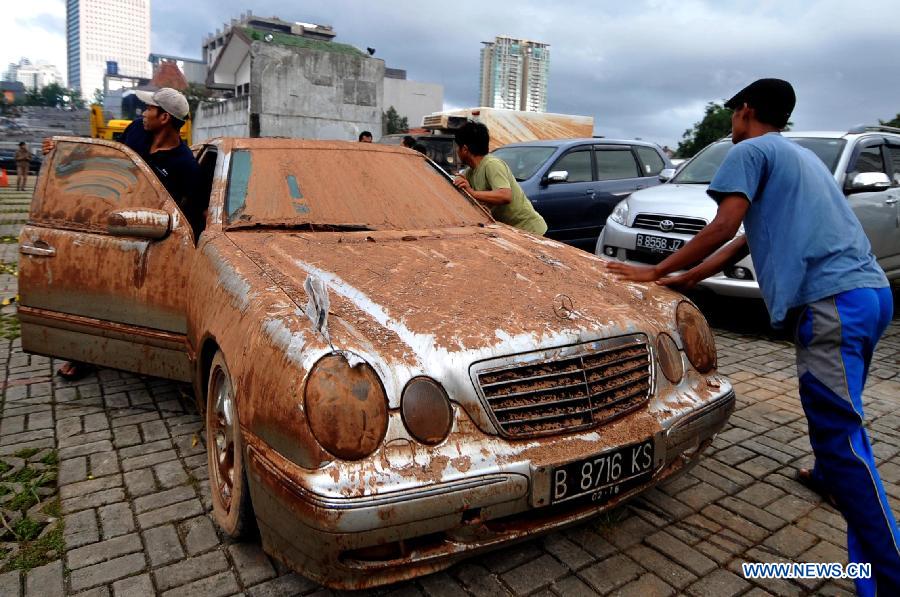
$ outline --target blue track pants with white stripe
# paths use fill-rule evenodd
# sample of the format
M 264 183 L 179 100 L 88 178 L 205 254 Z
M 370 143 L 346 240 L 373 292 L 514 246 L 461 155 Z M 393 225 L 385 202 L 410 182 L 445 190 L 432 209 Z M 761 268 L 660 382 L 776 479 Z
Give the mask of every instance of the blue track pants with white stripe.
M 797 363 L 801 401 L 808 420 L 810 440 L 816 460 L 814 475 L 832 492 L 848 524 L 848 549 L 850 562 L 872 563 L 872 578 L 855 581 L 859 595 L 900 596 L 900 533 L 879 477 L 863 422 L 862 394 L 874 348 L 890 321 L 894 307 L 889 288 L 874 289 L 864 288 L 845 292 L 808 305 L 801 312 L 796 331 Z

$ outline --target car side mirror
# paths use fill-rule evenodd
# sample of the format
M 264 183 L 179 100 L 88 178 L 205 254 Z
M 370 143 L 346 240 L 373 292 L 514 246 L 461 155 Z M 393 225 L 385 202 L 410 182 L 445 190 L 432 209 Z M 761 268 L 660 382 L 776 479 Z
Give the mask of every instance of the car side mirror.
M 169 233 L 171 222 L 171 217 L 168 211 L 152 209 L 135 209 L 131 210 L 119 210 L 111 212 L 107 219 L 107 231 L 114 236 L 126 236 L 156 240 L 164 238 Z
M 852 176 L 845 189 L 848 194 L 863 192 L 871 192 L 883 190 L 890 188 L 891 184 L 890 180 L 887 174 L 882 172 L 862 172 Z
M 559 171 L 552 171 L 544 177 L 542 181 L 546 184 L 550 184 L 567 182 L 569 174 L 568 171 L 561 170 Z
M 658 177 L 661 182 L 666 182 L 670 180 L 674 177 L 676 170 L 675 168 L 665 168 L 659 172 Z

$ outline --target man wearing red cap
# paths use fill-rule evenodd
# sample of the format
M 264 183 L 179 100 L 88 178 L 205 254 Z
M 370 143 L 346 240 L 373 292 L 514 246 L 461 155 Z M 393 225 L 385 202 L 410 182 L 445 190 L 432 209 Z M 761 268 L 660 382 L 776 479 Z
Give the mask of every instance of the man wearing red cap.
M 784 328 L 789 321 L 794 330 L 800 399 L 808 420 L 810 440 L 816 460 L 813 470 L 800 470 L 798 480 L 832 499 L 847 521 L 849 561 L 872 564 L 872 578 L 855 580 L 860 595 L 900 595 L 900 534 L 878 473 L 863 422 L 862 393 L 874 348 L 892 318 L 893 305 L 888 280 L 872 255 L 870 243 L 830 172 L 816 155 L 780 135 L 795 105 L 794 89 L 781 79 L 759 79 L 739 92 L 724 105 L 732 110 L 732 147 L 706 192 L 719 204 L 716 218 L 680 250 L 653 268 L 609 262 L 608 269 L 627 279 L 688 287 L 746 256 L 749 248 L 773 326 Z M 709 257 L 706 261 L 683 274 L 664 277 Z M 743 221 L 746 233 L 716 252 L 734 236 Z

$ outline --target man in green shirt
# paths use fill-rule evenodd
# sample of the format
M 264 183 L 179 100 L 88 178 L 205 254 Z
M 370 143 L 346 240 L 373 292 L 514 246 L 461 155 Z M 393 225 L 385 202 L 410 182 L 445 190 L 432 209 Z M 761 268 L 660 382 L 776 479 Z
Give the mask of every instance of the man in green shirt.
M 459 161 L 468 167 L 465 177 L 455 177 L 454 184 L 459 188 L 468 192 L 474 198 L 488 208 L 495 220 L 538 235 L 543 235 L 548 228 L 541 215 L 536 212 L 519 185 L 508 166 L 503 160 L 488 154 L 489 142 L 489 132 L 485 124 L 469 121 L 455 133 L 455 139 Z

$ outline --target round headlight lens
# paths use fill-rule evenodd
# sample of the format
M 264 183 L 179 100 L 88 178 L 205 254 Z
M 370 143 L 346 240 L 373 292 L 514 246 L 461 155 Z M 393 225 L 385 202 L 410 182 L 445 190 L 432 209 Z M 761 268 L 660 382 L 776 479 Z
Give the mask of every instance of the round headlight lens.
M 377 373 L 367 363 L 361 362 L 352 367 L 343 354 L 330 354 L 319 360 L 311 370 L 305 388 L 305 408 L 307 421 L 314 436 L 321 446 L 330 453 L 344 460 L 358 460 L 374 452 L 382 442 L 387 431 L 388 413 L 386 395 Z
M 676 315 L 678 327 L 687 357 L 696 370 L 702 373 L 707 373 L 716 367 L 716 348 L 714 336 L 705 319 L 698 309 L 688 302 L 682 302 L 678 305 Z
M 401 404 L 402 418 L 407 429 L 414 438 L 425 445 L 436 445 L 445 439 L 449 432 L 452 424 L 452 410 L 448 396 L 440 384 L 428 377 L 416 377 L 409 382 L 403 392 Z
M 678 384 L 681 380 L 684 374 L 684 367 L 680 352 L 674 340 L 667 334 L 663 333 L 658 336 L 656 345 L 657 349 L 657 356 L 660 369 L 665 377 L 674 384 Z
M 629 211 L 627 200 L 622 200 L 617 204 L 609 217 L 610 220 L 619 224 L 626 225 Z

